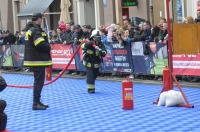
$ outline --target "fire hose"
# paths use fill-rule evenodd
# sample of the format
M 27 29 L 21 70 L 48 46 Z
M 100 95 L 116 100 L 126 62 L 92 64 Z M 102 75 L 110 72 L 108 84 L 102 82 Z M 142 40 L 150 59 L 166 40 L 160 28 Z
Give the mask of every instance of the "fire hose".
M 70 65 L 75 56 L 79 50 L 81 46 L 81 44 L 80 44 L 75 51 L 68 63 L 65 68 L 61 71 L 57 77 L 50 81 L 45 83 L 44 86 L 48 85 L 54 82 L 61 77 L 68 68 Z M 33 85 L 19 85 L 8 84 L 6 85 L 10 87 L 21 88 L 33 88 Z

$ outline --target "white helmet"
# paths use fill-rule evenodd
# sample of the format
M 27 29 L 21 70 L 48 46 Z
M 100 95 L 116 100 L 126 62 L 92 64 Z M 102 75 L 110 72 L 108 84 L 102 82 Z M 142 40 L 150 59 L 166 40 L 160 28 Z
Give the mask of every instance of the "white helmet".
M 91 35 L 90 38 L 97 37 L 101 37 L 101 33 L 98 29 L 94 29 L 96 30 L 93 30 Z

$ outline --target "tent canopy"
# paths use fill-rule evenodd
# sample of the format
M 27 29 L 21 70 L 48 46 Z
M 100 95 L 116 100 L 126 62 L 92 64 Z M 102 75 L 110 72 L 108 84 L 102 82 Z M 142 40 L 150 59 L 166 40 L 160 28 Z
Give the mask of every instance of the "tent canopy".
M 21 19 L 30 19 L 33 14 L 36 13 L 44 13 L 44 12 L 50 5 L 54 0 L 29 0 L 29 1 L 25 6 L 19 13 L 17 16 Z

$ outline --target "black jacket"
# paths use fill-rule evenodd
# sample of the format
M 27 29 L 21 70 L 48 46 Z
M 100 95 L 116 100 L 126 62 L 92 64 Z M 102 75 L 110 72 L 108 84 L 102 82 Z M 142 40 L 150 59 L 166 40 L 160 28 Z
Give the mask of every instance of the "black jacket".
M 10 34 L 6 37 L 4 37 L 3 45 L 4 43 L 4 45 L 7 44 L 15 44 L 16 40 L 17 39 L 15 35 L 11 33 L 8 33 Z
M 26 34 L 25 41 L 26 39 L 25 46 L 24 64 L 24 66 L 48 66 L 52 65 L 52 61 L 50 53 L 51 49 L 50 45 L 48 42 L 47 34 L 43 31 L 41 27 L 33 22 L 29 22 L 26 27 L 25 30 L 26 30 Z
M 99 68 L 101 63 L 103 62 L 103 57 L 105 57 L 107 53 L 106 49 L 103 43 L 101 42 L 95 43 L 97 42 L 92 41 L 82 44 L 81 48 L 82 48 L 84 52 L 83 53 L 83 64 L 85 67 L 92 68 Z M 95 49 L 93 45 L 94 44 L 100 48 L 100 50 Z
M 7 84 L 4 78 L 2 77 L 0 77 L 0 92 L 4 90 L 7 86 Z

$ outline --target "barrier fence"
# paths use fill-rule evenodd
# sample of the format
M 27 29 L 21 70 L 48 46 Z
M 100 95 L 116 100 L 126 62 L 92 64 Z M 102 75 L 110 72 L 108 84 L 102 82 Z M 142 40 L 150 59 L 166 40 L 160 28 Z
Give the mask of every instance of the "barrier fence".
M 168 65 L 167 52 L 167 45 L 162 43 L 157 43 L 152 42 L 148 44 L 141 42 L 134 42 L 130 44 L 122 45 L 117 42 L 112 43 L 104 43 L 107 50 L 107 55 L 103 58 L 104 62 L 100 68 L 101 72 L 111 72 L 109 73 L 117 72 L 128 73 L 141 74 L 145 74 L 162 75 L 162 71 L 164 67 Z M 179 75 L 187 75 L 198 76 L 200 72 L 200 54 L 192 55 L 184 54 L 182 55 L 173 55 L 174 74 Z M 6 67 L 18 67 L 23 68 L 24 50 L 24 44 L 17 45 L 13 44 L 14 45 L 0 45 L 0 65 Z M 62 70 L 66 65 L 69 61 L 73 54 L 77 46 L 73 45 L 51 44 L 52 49 L 51 53 L 53 64 L 53 69 L 57 69 Z M 80 50 L 68 68 L 72 70 L 85 71 L 85 69 L 82 63 L 82 50 Z

